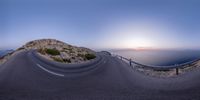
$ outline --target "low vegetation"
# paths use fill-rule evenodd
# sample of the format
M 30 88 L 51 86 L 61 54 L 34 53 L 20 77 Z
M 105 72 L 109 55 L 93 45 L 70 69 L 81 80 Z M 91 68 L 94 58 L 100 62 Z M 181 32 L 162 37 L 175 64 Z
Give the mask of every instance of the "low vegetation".
M 44 53 L 46 53 L 44 49 L 38 49 L 38 52 L 44 55 L 46 54 Z
M 84 61 L 89 60 L 96 58 L 95 54 L 90 53 L 84 54 L 78 53 L 77 56 L 76 56 L 69 58 L 65 58 L 59 57 L 61 54 L 59 50 L 55 49 L 38 49 L 38 53 L 39 52 L 44 55 L 47 54 L 47 55 L 51 55 L 51 57 L 54 61 L 68 63 L 72 63 L 72 61 L 76 60 L 76 57 L 79 57 L 83 59 Z M 73 51 L 71 49 L 68 50 Z M 67 49 L 65 48 L 64 48 L 65 50 Z
M 60 55 L 60 52 L 56 49 L 45 49 L 45 51 L 47 54 L 54 55 Z
M 60 52 L 56 49 L 39 49 L 38 52 L 40 52 L 42 54 L 48 54 L 53 56 L 60 55 Z
M 71 60 L 69 59 L 63 59 L 63 61 L 67 63 L 71 63 Z
M 24 49 L 26 48 L 21 47 L 16 50 L 19 51 Z
M 66 43 L 53 39 L 39 39 L 41 40 L 36 40 L 29 42 L 23 46 L 21 47 L 23 48 L 27 49 L 25 50 L 37 49 L 39 53 L 48 59 L 53 60 L 58 62 L 69 63 L 81 63 L 88 60 L 93 59 L 96 57 L 95 54 L 95 52 L 87 48 L 82 47 L 78 47 L 70 45 Z
M 97 57 L 93 54 L 88 54 L 90 53 L 86 54 L 79 54 L 76 56 L 83 58 L 85 60 L 90 60 L 95 58 Z
M 64 62 L 63 59 L 55 57 L 52 57 L 54 61 L 60 62 Z
M 93 54 L 85 54 L 85 58 L 88 60 L 96 58 L 97 57 Z

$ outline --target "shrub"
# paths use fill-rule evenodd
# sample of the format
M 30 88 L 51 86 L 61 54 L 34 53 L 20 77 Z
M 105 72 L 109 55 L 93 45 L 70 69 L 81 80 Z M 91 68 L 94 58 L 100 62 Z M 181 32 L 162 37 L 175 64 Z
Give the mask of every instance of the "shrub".
M 63 59 L 64 62 L 71 63 L 71 60 L 69 59 Z
M 93 54 L 85 54 L 85 58 L 88 60 L 96 58 L 97 57 Z
M 53 55 L 60 55 L 60 52 L 56 49 L 47 49 L 44 51 L 48 54 Z
M 46 53 L 44 49 L 38 49 L 38 52 L 44 55 Z
M 75 53 L 76 52 L 71 49 L 69 49 L 70 54 L 71 53 Z
M 79 54 L 76 56 L 84 58 L 85 56 L 83 54 Z
M 54 61 L 61 62 L 65 62 L 61 59 L 62 58 L 52 57 Z
M 69 51 L 71 53 L 75 53 L 75 50 L 74 52 L 72 48 L 62 48 L 66 51 Z
M 24 47 L 21 47 L 17 49 L 17 51 L 25 49 Z

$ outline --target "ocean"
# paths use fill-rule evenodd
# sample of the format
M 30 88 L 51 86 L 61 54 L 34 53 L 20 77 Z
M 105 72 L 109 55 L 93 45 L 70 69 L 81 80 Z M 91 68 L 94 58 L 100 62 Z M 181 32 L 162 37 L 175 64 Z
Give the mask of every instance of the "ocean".
M 15 50 L 0 50 L 0 58 L 9 53 L 13 52 Z
M 3 50 L 0 50 L 0 57 L 1 57 L 5 54 Z
M 135 61 L 139 63 L 145 64 L 147 65 L 164 66 L 168 66 L 172 65 L 179 64 L 191 61 L 200 58 L 200 50 L 114 50 L 109 52 L 120 55 L 127 58 L 130 58 Z

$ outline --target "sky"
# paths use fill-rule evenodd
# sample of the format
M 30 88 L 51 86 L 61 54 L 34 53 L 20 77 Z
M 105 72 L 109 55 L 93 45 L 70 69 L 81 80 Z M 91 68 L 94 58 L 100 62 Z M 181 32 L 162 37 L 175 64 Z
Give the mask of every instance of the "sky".
M 15 49 L 21 46 L 27 42 L 33 40 L 45 38 L 50 38 L 60 40 L 73 45 L 86 47 L 97 50 L 100 49 L 115 49 L 138 48 L 150 48 L 173 49 L 200 49 L 200 9 L 200 0 L 0 0 L 0 49 Z

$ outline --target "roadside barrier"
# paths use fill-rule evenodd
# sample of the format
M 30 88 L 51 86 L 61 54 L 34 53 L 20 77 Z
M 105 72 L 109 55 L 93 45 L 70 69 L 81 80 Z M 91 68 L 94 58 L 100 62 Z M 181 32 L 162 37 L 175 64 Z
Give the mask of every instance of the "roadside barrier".
M 136 65 L 140 67 L 141 68 L 147 69 L 151 69 L 157 71 L 166 71 L 175 69 L 176 73 L 177 76 L 179 73 L 179 69 L 183 69 L 187 67 L 195 65 L 199 60 L 200 62 L 200 59 L 195 59 L 195 60 L 180 64 L 178 64 L 167 66 L 158 66 L 148 65 L 142 64 L 137 62 L 132 59 L 129 59 L 122 56 L 116 55 L 112 55 L 114 56 L 128 63 L 129 63 L 130 66 L 136 66 Z

